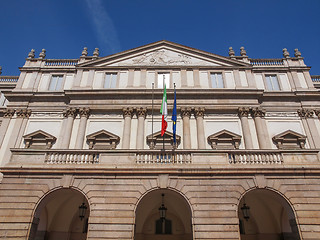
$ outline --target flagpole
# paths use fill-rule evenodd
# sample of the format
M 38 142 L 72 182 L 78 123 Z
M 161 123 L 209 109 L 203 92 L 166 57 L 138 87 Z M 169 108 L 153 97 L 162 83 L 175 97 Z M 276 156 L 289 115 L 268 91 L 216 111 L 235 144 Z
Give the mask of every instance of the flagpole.
M 151 142 L 152 146 L 152 148 L 153 150 L 155 146 L 154 145 L 154 140 L 153 136 L 154 132 L 154 127 L 153 129 L 154 125 L 154 118 L 153 120 L 154 114 L 154 81 L 152 84 L 152 144 Z
M 164 136 L 166 134 L 163 134 L 163 147 L 163 151 L 165 151 L 165 145 L 164 141 L 165 137 Z M 165 76 L 163 73 L 163 90 L 165 87 Z

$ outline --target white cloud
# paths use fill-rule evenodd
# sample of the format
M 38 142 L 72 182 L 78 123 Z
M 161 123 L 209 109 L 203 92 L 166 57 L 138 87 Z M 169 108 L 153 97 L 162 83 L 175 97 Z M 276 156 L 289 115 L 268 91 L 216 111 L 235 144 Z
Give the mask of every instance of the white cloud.
M 88 9 L 91 16 L 92 23 L 97 36 L 98 41 L 101 46 L 109 48 L 109 49 L 111 53 L 115 53 L 121 51 L 120 42 L 119 42 L 116 30 L 112 20 L 103 5 L 101 0 L 86 0 L 87 6 L 88 4 Z

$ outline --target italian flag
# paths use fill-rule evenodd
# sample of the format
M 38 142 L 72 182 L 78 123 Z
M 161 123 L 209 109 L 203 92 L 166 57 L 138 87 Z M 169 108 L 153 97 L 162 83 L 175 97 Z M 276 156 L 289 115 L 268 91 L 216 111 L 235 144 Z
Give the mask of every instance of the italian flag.
M 167 103 L 166 86 L 164 82 L 164 90 L 162 102 L 160 113 L 162 114 L 162 121 L 161 132 L 161 136 L 163 136 L 166 131 L 167 127 Z

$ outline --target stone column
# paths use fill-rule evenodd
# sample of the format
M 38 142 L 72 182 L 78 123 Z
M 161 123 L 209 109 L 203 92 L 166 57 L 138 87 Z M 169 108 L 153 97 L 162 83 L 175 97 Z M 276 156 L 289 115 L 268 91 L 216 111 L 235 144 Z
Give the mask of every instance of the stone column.
M 268 149 L 269 147 L 269 137 L 266 129 L 266 125 L 262 118 L 265 116 L 265 111 L 259 108 L 254 108 L 252 111 L 256 128 L 258 140 L 259 145 L 260 149 Z
M 0 129 L 0 146 L 1 146 L 3 141 L 8 128 L 10 123 L 10 121 L 14 114 L 15 110 L 13 109 L 6 109 L 4 113 L 4 114 Z
M 142 108 L 138 108 L 136 113 L 137 113 L 138 122 L 137 133 L 137 137 L 136 148 L 139 149 L 143 149 L 144 147 L 144 127 L 145 119 L 147 114 L 147 110 L 148 109 L 140 107 Z
M 130 140 L 131 126 L 131 122 L 133 114 L 133 109 L 128 107 L 127 108 L 123 108 L 124 125 L 123 130 L 123 139 L 122 148 L 125 149 L 129 149 L 130 147 Z
M 253 144 L 250 130 L 249 125 L 248 118 L 250 110 L 248 107 L 240 107 L 238 110 L 238 114 L 241 122 L 242 130 L 245 144 L 245 148 L 248 149 L 253 149 Z
M 204 128 L 204 124 L 203 120 L 204 116 L 205 108 L 195 108 L 195 115 L 197 126 L 197 135 L 198 145 L 198 149 L 204 149 L 206 148 L 205 135 Z
M 85 137 L 86 128 L 87 124 L 87 120 L 89 117 L 90 113 L 90 109 L 88 108 L 80 108 L 79 111 L 80 119 L 80 123 L 77 137 L 75 147 L 77 149 L 81 149 L 83 148 L 83 144 Z
M 191 149 L 191 139 L 190 128 L 190 124 L 191 108 L 182 108 L 181 110 L 181 114 L 183 122 L 183 145 L 184 149 Z
M 70 140 L 71 138 L 73 125 L 74 119 L 76 116 L 76 109 L 74 108 L 69 108 L 65 110 L 63 114 L 67 119 L 64 135 L 64 136 L 61 148 L 63 149 L 67 149 L 69 148 Z
M 320 148 L 320 137 L 316 126 L 313 118 L 314 114 L 314 111 L 310 109 L 300 109 L 302 110 L 298 110 L 298 114 L 301 118 L 307 137 L 309 143 L 311 148 Z M 317 113 L 317 112 L 315 113 L 319 116 Z

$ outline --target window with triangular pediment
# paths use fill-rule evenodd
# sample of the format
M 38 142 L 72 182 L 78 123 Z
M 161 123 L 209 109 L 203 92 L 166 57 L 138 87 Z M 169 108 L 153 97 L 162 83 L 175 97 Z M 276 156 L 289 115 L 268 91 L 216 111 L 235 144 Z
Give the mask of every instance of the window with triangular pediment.
M 303 149 L 305 148 L 306 136 L 303 135 L 299 133 L 295 132 L 291 130 L 288 130 L 286 131 L 274 136 L 272 139 L 274 143 L 277 147 L 279 149 Z
M 208 137 L 207 139 L 208 143 L 212 148 L 213 149 L 239 149 L 240 144 L 241 140 L 241 136 L 237 134 L 224 129 L 216 133 L 209 136 Z
M 169 150 L 177 148 L 180 145 L 181 139 L 182 138 L 178 135 L 176 135 L 176 141 L 175 145 L 174 142 L 173 133 L 166 131 L 162 137 L 161 135 L 161 131 L 160 131 L 146 137 L 147 145 L 148 145 L 150 149 L 167 149 Z
M 87 135 L 87 142 L 89 146 L 89 149 L 115 149 L 119 143 L 120 141 L 120 137 L 107 131 L 103 129 L 103 130 L 98 131 L 89 135 Z
M 37 131 L 30 133 L 24 136 L 23 136 L 25 144 L 25 148 L 42 149 L 51 149 L 53 144 L 55 143 L 56 139 L 54 136 L 41 130 L 37 130 Z

